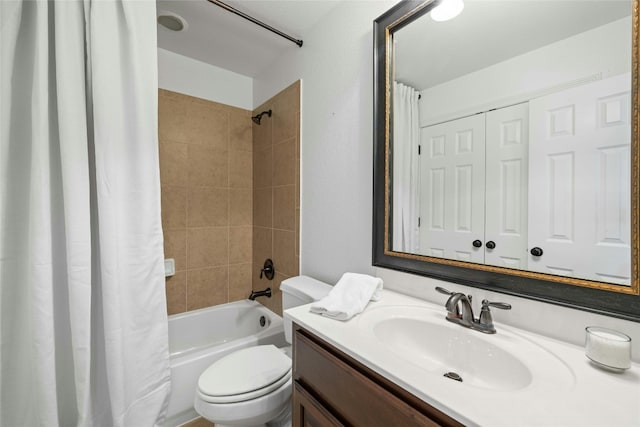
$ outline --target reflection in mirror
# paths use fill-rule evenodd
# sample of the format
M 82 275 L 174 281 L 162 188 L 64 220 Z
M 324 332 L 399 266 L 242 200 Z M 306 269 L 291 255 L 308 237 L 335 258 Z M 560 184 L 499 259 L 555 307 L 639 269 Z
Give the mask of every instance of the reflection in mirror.
M 463 12 L 451 20 L 436 23 L 428 13 L 393 33 L 392 98 L 390 245 L 393 252 L 421 255 L 433 259 L 448 259 L 628 286 L 631 282 L 631 130 L 632 1 L 475 1 L 466 1 Z

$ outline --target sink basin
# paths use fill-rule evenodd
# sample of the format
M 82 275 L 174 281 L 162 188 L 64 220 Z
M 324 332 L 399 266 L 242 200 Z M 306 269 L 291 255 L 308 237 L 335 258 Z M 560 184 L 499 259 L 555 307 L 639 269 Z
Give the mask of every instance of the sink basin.
M 446 321 L 444 312 L 417 306 L 389 306 L 365 311 L 360 319 L 361 326 L 384 346 L 385 350 L 389 351 L 399 358 L 427 372 L 452 382 L 455 378 L 462 379 L 461 385 L 483 389 L 502 391 L 518 390 L 523 388 L 542 385 L 566 388 L 571 387 L 574 381 L 572 371 L 561 361 L 551 353 L 528 339 L 502 327 L 495 335 L 486 335 Z

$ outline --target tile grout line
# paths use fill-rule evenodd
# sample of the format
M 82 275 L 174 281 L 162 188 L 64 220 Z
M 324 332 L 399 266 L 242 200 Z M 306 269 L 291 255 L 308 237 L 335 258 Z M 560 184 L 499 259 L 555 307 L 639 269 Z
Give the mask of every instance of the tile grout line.
M 227 272 L 226 295 L 226 302 L 230 301 L 230 267 L 231 252 L 230 254 L 231 246 L 230 238 L 231 239 L 230 225 L 231 221 L 231 202 L 230 189 L 227 193 Z M 227 111 L 227 152 L 229 153 L 227 156 L 227 186 L 231 188 L 231 119 L 231 115 L 229 111 Z

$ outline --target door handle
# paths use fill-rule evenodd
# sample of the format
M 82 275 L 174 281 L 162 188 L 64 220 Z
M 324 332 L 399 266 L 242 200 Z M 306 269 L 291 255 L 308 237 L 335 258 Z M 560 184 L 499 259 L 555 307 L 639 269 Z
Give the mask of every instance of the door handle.
M 535 257 L 539 257 L 543 255 L 543 251 L 542 248 L 538 247 L 535 247 L 530 250 L 531 255 Z
M 487 249 L 494 249 L 496 246 L 495 242 L 491 241 L 488 241 L 487 243 L 486 241 L 486 245 Z
M 482 245 L 482 241 L 478 239 L 477 239 L 472 242 L 473 247 L 478 248 L 480 248 Z

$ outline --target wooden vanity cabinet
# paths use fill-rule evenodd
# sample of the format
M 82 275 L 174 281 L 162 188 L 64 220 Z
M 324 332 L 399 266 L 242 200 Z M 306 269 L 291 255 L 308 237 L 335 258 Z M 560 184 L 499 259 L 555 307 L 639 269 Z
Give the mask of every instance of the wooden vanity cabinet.
M 338 426 L 370 427 L 463 426 L 461 424 L 365 366 L 303 328 L 294 324 L 293 357 L 293 403 L 292 426 L 297 427 L 307 426 L 312 427 Z

